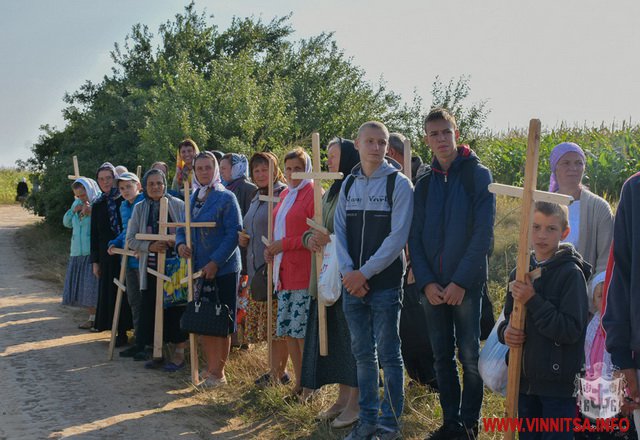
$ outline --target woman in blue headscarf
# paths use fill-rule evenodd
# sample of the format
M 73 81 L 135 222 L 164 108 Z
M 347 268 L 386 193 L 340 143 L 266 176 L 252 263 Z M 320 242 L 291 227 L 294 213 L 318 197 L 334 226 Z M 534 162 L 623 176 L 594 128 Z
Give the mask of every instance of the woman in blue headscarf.
M 115 238 L 122 231 L 122 226 L 119 207 L 122 200 L 115 184 L 115 179 L 117 175 L 115 168 L 111 163 L 107 162 L 100 166 L 97 172 L 97 181 L 102 194 L 94 203 L 92 207 L 91 224 L 91 260 L 93 264 L 93 273 L 99 280 L 99 292 L 94 327 L 96 331 L 111 330 L 115 308 L 117 288 L 112 280 L 119 277 L 120 265 L 120 256 L 108 254 L 109 242 Z M 128 302 L 125 295 L 122 302 L 116 341 L 116 348 L 127 344 L 127 330 L 132 328 L 132 317 Z
M 82 177 L 75 180 L 71 186 L 74 194 L 75 199 L 70 208 L 63 217 L 63 226 L 73 229 L 71 241 L 70 257 L 65 278 L 62 304 L 67 305 L 85 307 L 89 309 L 89 319 L 78 327 L 82 329 L 89 329 L 93 327 L 98 296 L 98 281 L 92 272 L 90 240 L 91 234 L 91 204 L 102 195 L 96 181 L 89 178 Z

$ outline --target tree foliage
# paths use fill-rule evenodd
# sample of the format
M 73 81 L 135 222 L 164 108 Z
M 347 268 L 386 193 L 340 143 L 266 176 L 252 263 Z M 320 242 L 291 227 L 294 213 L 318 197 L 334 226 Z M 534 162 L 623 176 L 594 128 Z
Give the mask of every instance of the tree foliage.
M 382 82 L 374 84 L 366 80 L 364 72 L 338 48 L 332 34 L 324 33 L 308 39 L 293 41 L 289 16 L 275 18 L 267 23 L 258 18 L 235 18 L 227 29 L 221 31 L 205 13 L 200 13 L 192 2 L 180 13 L 160 26 L 157 41 L 146 25 L 135 24 L 122 45 L 116 44 L 111 54 L 114 67 L 98 84 L 88 81 L 76 91 L 65 96 L 66 107 L 63 112 L 66 125 L 61 129 L 44 126 L 42 135 L 32 149 L 33 155 L 28 161 L 29 167 L 42 173 L 42 190 L 31 202 L 36 212 L 58 223 L 73 197 L 66 176 L 72 172 L 72 156 L 77 154 L 82 174 L 92 177 L 98 166 L 105 160 L 134 169 L 138 165 L 148 166 L 157 159 L 173 164 L 176 146 L 184 137 L 192 137 L 202 148 L 251 153 L 257 150 L 272 150 L 279 154 L 292 145 L 310 146 L 310 133 L 320 131 L 323 143 L 336 135 L 352 138 L 361 122 L 370 119 L 384 120 L 393 129 L 411 133 L 419 133 L 416 115 L 421 111 L 419 101 L 407 105 Z

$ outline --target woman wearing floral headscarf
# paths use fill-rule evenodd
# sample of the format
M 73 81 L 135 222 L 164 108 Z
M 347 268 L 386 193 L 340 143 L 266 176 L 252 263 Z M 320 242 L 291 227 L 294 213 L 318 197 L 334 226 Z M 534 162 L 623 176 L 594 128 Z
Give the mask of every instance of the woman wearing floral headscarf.
M 238 204 L 233 194 L 222 186 L 220 182 L 218 164 L 213 154 L 209 152 L 202 152 L 194 158 L 195 183 L 199 186 L 191 197 L 191 217 L 193 222 L 216 222 L 215 228 L 193 228 L 191 232 L 193 239 L 191 248 L 187 246 L 184 228 L 178 228 L 175 247 L 182 258 L 193 258 L 193 271 L 202 271 L 203 282 L 200 294 L 213 300 L 216 289 L 220 302 L 228 306 L 232 320 L 229 326 L 229 334 L 235 332 L 236 314 L 236 296 L 240 264 L 240 253 L 238 249 L 238 233 L 241 229 L 242 220 Z M 225 373 L 225 366 L 230 351 L 231 337 L 209 336 L 201 335 L 201 341 L 207 364 L 207 370 L 201 373 L 202 385 L 211 388 L 225 385 L 227 381 Z
M 575 200 L 569 207 L 570 234 L 565 241 L 572 243 L 585 260 L 592 265 L 594 276 L 605 271 L 613 235 L 613 214 L 609 205 L 604 199 L 592 193 L 581 183 L 585 173 L 586 158 L 585 153 L 579 145 L 571 142 L 564 142 L 555 146 L 550 155 L 550 167 L 551 173 L 549 191 L 572 196 Z
M 109 241 L 115 239 L 122 229 L 121 219 L 119 209 L 122 199 L 115 184 L 116 173 L 115 168 L 111 163 L 107 162 L 99 167 L 97 174 L 97 181 L 102 193 L 101 197 L 93 203 L 91 219 L 91 260 L 93 264 L 93 273 L 99 280 L 99 293 L 94 326 L 97 331 L 111 330 L 115 306 L 117 288 L 113 282 L 113 278 L 118 278 L 120 269 L 120 258 L 117 254 L 112 256 L 108 254 Z M 116 341 L 116 346 L 120 347 L 127 343 L 127 336 L 126 331 L 132 327 L 132 316 L 126 297 L 123 297 Z
M 70 208 L 63 217 L 63 225 L 68 228 L 72 228 L 71 248 L 70 257 L 66 273 L 62 304 L 89 308 L 89 320 L 80 326 L 81 329 L 89 329 L 93 327 L 98 297 L 98 281 L 92 272 L 90 240 L 91 234 L 91 204 L 102 195 L 96 181 L 89 178 L 81 177 L 74 181 L 71 186 L 76 198 Z
M 296 379 L 296 393 L 302 393 L 301 377 L 302 359 L 308 312 L 310 303 L 309 285 L 311 261 L 311 252 L 303 246 L 302 236 L 308 229 L 305 219 L 314 217 L 313 181 L 307 179 L 299 180 L 292 177 L 295 172 L 311 172 L 311 160 L 308 154 L 299 147 L 285 155 L 285 175 L 289 186 L 280 195 L 281 200 L 274 209 L 274 241 L 265 250 L 265 260 L 273 263 L 273 276 L 278 298 L 277 325 L 277 336 L 286 338 L 289 352 L 294 368 Z

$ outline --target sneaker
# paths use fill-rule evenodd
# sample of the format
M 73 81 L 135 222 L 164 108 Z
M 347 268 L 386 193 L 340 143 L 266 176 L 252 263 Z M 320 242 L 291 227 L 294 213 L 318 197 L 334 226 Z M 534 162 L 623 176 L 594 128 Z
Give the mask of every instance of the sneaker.
M 358 423 L 348 435 L 343 440 L 374 440 L 375 438 L 377 427 L 373 425 L 362 423 Z
M 478 422 L 474 422 L 470 424 L 464 423 L 464 427 L 466 432 L 466 437 L 463 437 L 464 440 L 474 440 L 478 439 L 479 428 L 478 427 Z
M 271 373 L 267 372 L 254 381 L 254 384 L 259 387 L 264 387 L 274 385 L 274 382 L 271 377 Z M 280 379 L 280 383 L 283 385 L 286 385 L 290 383 L 291 379 L 286 371 Z
M 462 425 L 456 424 L 452 424 L 448 423 L 444 424 L 439 428 L 426 437 L 425 440 L 466 440 L 467 436 L 466 431 Z
M 140 351 L 139 351 L 133 355 L 133 360 L 136 361 L 146 361 L 150 359 L 152 354 L 152 351 L 145 348 Z
M 401 431 L 393 430 L 388 430 L 384 428 L 380 427 L 376 430 L 375 435 L 374 439 L 378 440 L 397 440 L 402 438 L 400 432 Z

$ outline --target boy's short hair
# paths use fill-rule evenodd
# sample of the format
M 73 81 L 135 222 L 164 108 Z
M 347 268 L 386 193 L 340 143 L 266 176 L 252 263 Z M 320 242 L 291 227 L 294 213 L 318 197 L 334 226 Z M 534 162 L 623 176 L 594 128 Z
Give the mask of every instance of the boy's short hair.
M 406 138 L 403 134 L 395 132 L 389 134 L 389 139 L 388 143 L 390 148 L 391 148 L 398 154 L 404 156 L 404 142 Z
M 568 225 L 568 209 L 566 206 L 555 203 L 539 201 L 538 200 L 535 204 L 534 212 L 539 212 L 547 216 L 555 216 L 559 218 L 561 225 L 563 231 L 567 229 Z
M 446 109 L 441 107 L 437 107 L 430 110 L 430 111 L 425 118 L 423 125 L 423 128 L 426 134 L 427 130 L 427 123 L 432 121 L 439 120 L 444 120 L 450 122 L 453 126 L 454 130 L 457 130 L 457 125 L 456 120 L 454 115 Z
M 389 131 L 387 127 L 381 122 L 377 121 L 367 121 L 360 126 L 358 130 L 358 134 L 357 137 L 359 138 L 362 133 L 365 129 L 370 128 L 379 129 L 383 131 L 388 139 L 389 137 Z

